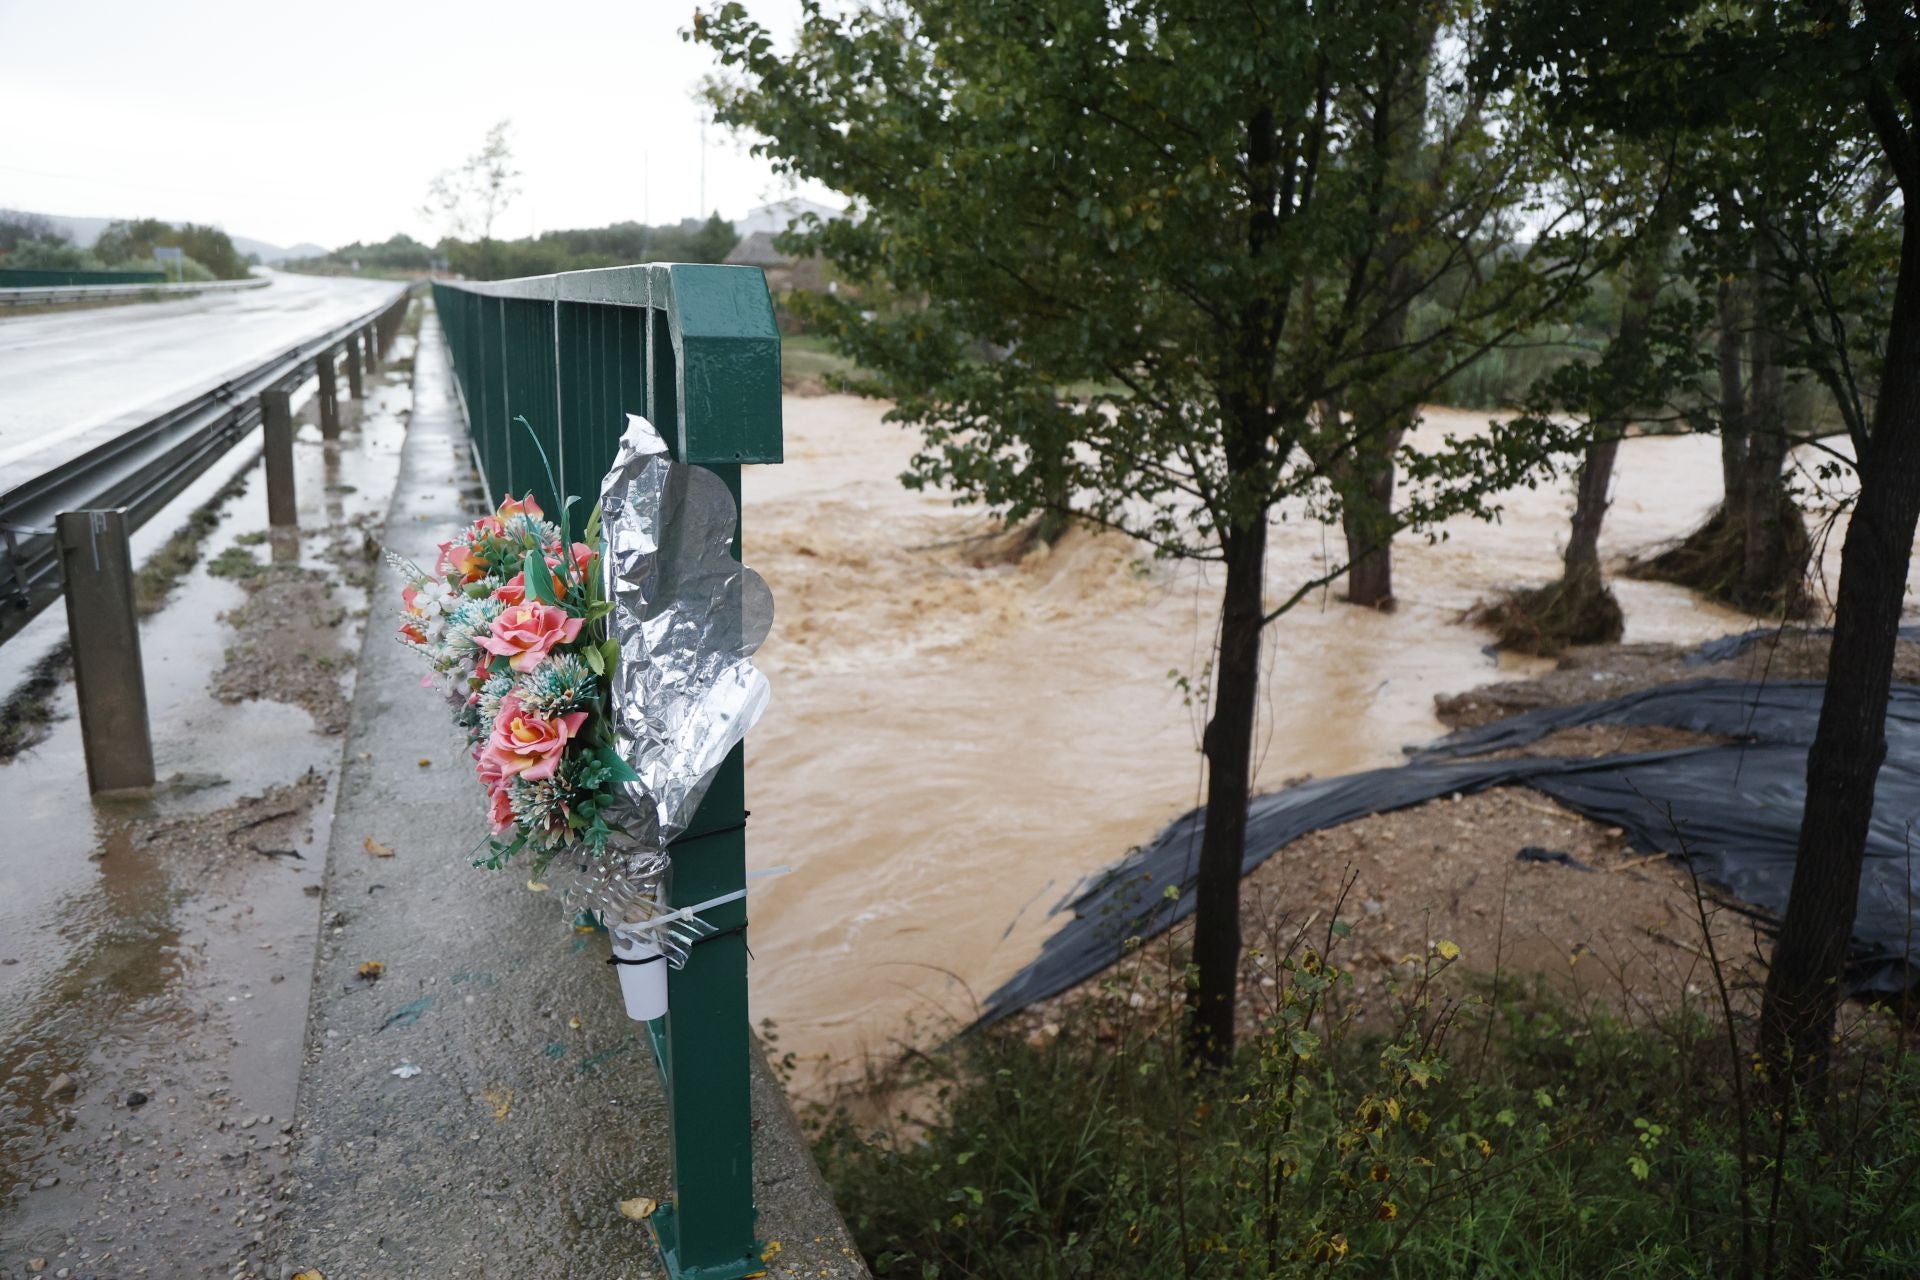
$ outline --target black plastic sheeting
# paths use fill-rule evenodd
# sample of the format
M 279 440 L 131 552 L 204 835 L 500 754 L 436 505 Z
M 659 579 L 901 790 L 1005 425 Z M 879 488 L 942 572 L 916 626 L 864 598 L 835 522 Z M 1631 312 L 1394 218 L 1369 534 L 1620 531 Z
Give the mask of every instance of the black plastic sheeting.
M 1688 653 L 1683 660 L 1689 666 L 1710 664 L 1739 657 L 1761 641 L 1785 634 L 1801 636 L 1832 637 L 1832 628 L 1796 628 L 1784 630 L 1779 627 L 1755 629 L 1706 642 Z M 1898 636 L 1904 640 L 1920 640 L 1920 626 L 1899 627 Z
M 1444 797 L 1509 785 L 1528 785 L 1584 816 L 1621 828 L 1635 849 L 1687 858 L 1703 877 L 1752 906 L 1764 921 L 1786 908 L 1804 800 L 1806 756 L 1824 693 L 1821 683 L 1701 680 L 1661 686 L 1603 701 L 1533 712 L 1448 736 L 1415 753 L 1410 764 L 1306 783 L 1256 798 L 1250 803 L 1243 876 L 1303 834 Z M 1192 913 L 1203 812 L 1197 808 L 1171 823 L 1153 842 L 1083 882 L 1052 910 L 1073 912 L 1033 962 L 988 997 L 981 1023 L 990 1023 L 1085 980 L 1120 959 L 1128 939 L 1151 937 Z M 1912 837 L 1920 816 L 1920 686 L 1894 685 L 1889 704 L 1886 760 L 1879 777 L 1858 905 L 1849 981 L 1856 990 L 1891 992 L 1905 989 L 1920 953 L 1911 907 L 1920 900 Z M 1524 746 L 1558 730 L 1586 725 L 1661 725 L 1739 739 L 1731 743 L 1592 759 L 1545 757 L 1484 760 L 1489 752 Z

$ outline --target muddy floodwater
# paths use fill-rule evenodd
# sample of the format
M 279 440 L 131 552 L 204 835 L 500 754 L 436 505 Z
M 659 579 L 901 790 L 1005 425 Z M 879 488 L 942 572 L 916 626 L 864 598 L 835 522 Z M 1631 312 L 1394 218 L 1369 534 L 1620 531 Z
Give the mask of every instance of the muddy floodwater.
M 913 437 L 881 421 L 882 407 L 846 397 L 788 398 L 785 464 L 748 471 L 744 549 L 777 593 L 777 626 L 761 657 L 776 699 L 749 745 L 752 862 L 795 869 L 755 891 L 753 992 L 755 1016 L 777 1022 L 780 1049 L 796 1054 L 802 1095 L 858 1073 L 862 1057 L 958 1018 L 1030 958 L 1052 926 L 1046 915 L 1081 876 L 1113 860 L 1201 798 L 1201 696 L 1218 606 L 1219 577 L 1201 565 L 1164 563 L 1121 538 L 1080 533 L 1009 563 L 973 537 L 988 527 L 979 515 L 899 485 Z M 1549 665 L 1488 656 L 1486 634 L 1458 622 L 1461 611 L 1492 590 L 1556 576 L 1572 498 L 1566 482 L 1505 495 L 1499 524 L 1456 519 L 1436 545 L 1405 537 L 1396 548 L 1397 611 L 1387 615 L 1344 605 L 1333 591 L 1310 598 L 1270 628 L 1257 748 L 1258 787 L 1394 763 L 1404 746 L 1439 734 L 1433 697 Z M 1719 462 L 1715 438 L 1638 438 L 1623 445 L 1602 551 L 1617 557 L 1691 530 L 1719 498 Z M 1663 584 L 1616 580 L 1630 641 L 1694 642 L 1749 628 L 1754 621 Z M 1275 527 L 1267 583 L 1271 603 L 1320 572 L 1338 532 L 1293 519 Z M 1472 431 L 1487 415 L 1436 409 L 1424 430 Z

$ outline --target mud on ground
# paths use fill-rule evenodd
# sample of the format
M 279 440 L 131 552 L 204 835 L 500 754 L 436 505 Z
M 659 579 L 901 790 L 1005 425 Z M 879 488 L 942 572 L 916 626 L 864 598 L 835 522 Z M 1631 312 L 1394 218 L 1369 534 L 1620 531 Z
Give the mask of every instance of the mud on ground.
M 1452 978 L 1483 991 L 1541 985 L 1565 999 L 1633 1019 L 1719 1001 L 1715 961 L 1737 1012 L 1756 1009 L 1768 945 L 1753 922 L 1676 862 L 1632 850 L 1621 831 L 1565 809 L 1529 787 L 1510 787 L 1433 802 L 1309 834 L 1280 850 L 1242 882 L 1243 937 L 1240 1024 L 1249 1033 L 1271 1012 L 1275 960 L 1302 942 L 1322 949 L 1335 918 L 1350 926 L 1350 936 L 1334 943 L 1335 962 L 1354 976 L 1341 995 L 1363 1025 L 1389 1025 L 1398 997 L 1429 966 L 1442 967 L 1438 944 L 1458 946 Z M 1534 679 L 1493 684 L 1436 699 L 1440 719 L 1452 728 L 1472 727 L 1537 708 L 1575 704 L 1674 681 L 1708 678 L 1761 680 L 1824 679 L 1829 636 L 1796 628 L 1756 644 L 1747 653 L 1720 663 L 1687 665 L 1684 648 L 1650 644 L 1595 646 L 1571 651 L 1554 670 Z M 1175 1016 L 1182 1006 L 1191 932 L 1188 921 L 1097 978 L 1020 1014 L 1014 1024 L 1036 1038 L 1056 1034 L 1070 1004 L 1114 1001 Z M 1508 755 L 1591 757 L 1710 744 L 1713 736 L 1664 727 L 1589 726 L 1556 732 Z M 1920 644 L 1901 642 L 1895 679 L 1920 680 Z

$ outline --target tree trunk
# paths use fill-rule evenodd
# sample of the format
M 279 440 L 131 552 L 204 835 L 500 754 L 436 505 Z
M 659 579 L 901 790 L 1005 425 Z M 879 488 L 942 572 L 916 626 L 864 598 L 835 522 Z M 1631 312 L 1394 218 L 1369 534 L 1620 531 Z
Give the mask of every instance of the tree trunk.
M 1804 1085 L 1816 1100 L 1823 1094 L 1841 978 L 1856 911 L 1861 869 L 1879 768 L 1885 755 L 1885 721 L 1896 639 L 1920 501 L 1920 215 L 1910 194 L 1904 213 L 1901 257 L 1886 348 L 1885 374 L 1868 441 L 1859 460 L 1860 491 L 1844 543 L 1824 701 L 1808 759 L 1806 798 L 1789 903 L 1768 973 L 1759 1043 L 1774 1086 L 1782 1095 Z
M 1576 503 L 1568 542 L 1564 555 L 1564 577 L 1569 583 L 1585 575 L 1600 576 L 1598 542 L 1609 501 L 1608 493 L 1620 443 L 1619 424 L 1600 423 L 1600 433 L 1588 444 L 1576 483 Z
M 1718 336 L 1716 346 L 1721 424 L 1720 447 L 1723 482 L 1723 505 L 1730 518 L 1737 518 L 1742 490 L 1746 447 L 1746 411 L 1742 364 L 1744 339 L 1740 284 L 1723 278 L 1717 289 Z
M 1361 492 L 1382 517 L 1376 524 L 1378 532 L 1370 531 L 1350 507 L 1343 511 L 1342 518 L 1349 562 L 1347 599 L 1350 603 L 1380 609 L 1392 608 L 1393 600 L 1391 542 L 1391 505 L 1395 482 L 1395 468 L 1391 457 L 1403 438 L 1404 432 L 1396 429 L 1388 436 L 1386 456 L 1375 463 Z
M 1787 443 L 1783 378 L 1779 362 L 1779 337 L 1756 297 L 1750 341 L 1752 364 L 1750 391 L 1744 423 L 1747 440 L 1742 475 L 1740 512 L 1744 522 L 1744 557 L 1737 600 L 1750 607 L 1762 606 L 1782 583 L 1785 573 L 1786 536 L 1781 522 L 1791 512 L 1784 493 L 1783 474 Z M 1766 269 L 1772 255 L 1762 239 L 1757 285 L 1764 289 L 1770 276 Z
M 1196 889 L 1194 943 L 1197 986 L 1192 995 L 1189 1026 L 1190 1048 L 1197 1060 L 1220 1067 L 1231 1059 L 1234 1045 L 1238 965 L 1241 949 L 1239 897 L 1251 779 L 1253 732 L 1258 698 L 1259 662 L 1264 609 L 1264 565 L 1267 539 L 1266 514 L 1263 509 L 1246 527 L 1232 530 L 1225 540 L 1226 572 L 1221 630 L 1214 677 L 1214 708 L 1203 739 L 1208 775 L 1205 818 Z
M 1396 479 L 1395 456 L 1415 413 L 1403 388 L 1369 378 L 1354 399 L 1353 427 L 1356 443 L 1342 501 L 1342 522 L 1348 556 L 1348 602 L 1381 610 L 1392 607 L 1392 502 Z M 1395 190 L 1415 188 L 1425 158 L 1428 72 L 1437 29 L 1425 13 L 1417 15 L 1409 48 L 1416 51 L 1385 75 L 1374 135 L 1386 153 L 1382 159 L 1394 176 Z M 1410 216 L 1401 200 L 1388 200 L 1382 211 L 1385 227 L 1381 250 L 1385 307 L 1364 337 L 1364 354 L 1389 359 L 1405 343 L 1409 307 L 1416 285 L 1411 260 L 1415 242 Z

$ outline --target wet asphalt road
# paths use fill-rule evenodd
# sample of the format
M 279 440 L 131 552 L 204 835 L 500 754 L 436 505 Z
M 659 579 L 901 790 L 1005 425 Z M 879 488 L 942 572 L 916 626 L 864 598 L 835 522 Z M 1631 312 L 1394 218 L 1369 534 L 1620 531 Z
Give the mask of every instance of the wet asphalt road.
M 125 415 L 184 396 L 234 370 L 261 361 L 374 306 L 395 288 L 392 282 L 329 278 L 267 272 L 273 283 L 265 288 L 168 301 L 39 314 L 0 313 L 0 489 L 21 470 L 43 466 L 41 456 Z

